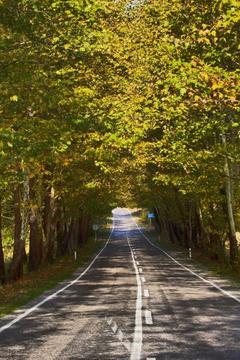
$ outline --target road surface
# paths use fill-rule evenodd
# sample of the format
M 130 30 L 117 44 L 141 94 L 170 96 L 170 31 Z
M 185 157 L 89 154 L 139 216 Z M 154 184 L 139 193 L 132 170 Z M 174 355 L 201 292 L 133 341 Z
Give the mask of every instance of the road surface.
M 141 359 L 156 360 L 169 359 L 240 360 L 240 289 L 225 288 L 201 275 L 200 270 L 188 269 L 169 255 L 160 251 L 143 234 L 127 211 L 120 214 L 116 212 L 114 216 L 114 227 L 109 241 L 101 253 L 75 282 L 66 284 L 64 290 L 54 290 L 50 298 L 41 298 L 31 307 L 0 321 L 0 359 L 60 359 L 89 359 L 97 360 L 124 359 L 137 360 Z

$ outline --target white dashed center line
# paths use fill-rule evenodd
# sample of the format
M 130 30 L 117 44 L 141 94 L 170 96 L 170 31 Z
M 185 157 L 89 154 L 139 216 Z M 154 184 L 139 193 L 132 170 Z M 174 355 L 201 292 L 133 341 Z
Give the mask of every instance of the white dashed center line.
M 113 332 L 116 333 L 118 329 L 118 327 L 115 321 L 114 321 L 112 325 L 112 327 L 111 327 Z
M 142 268 L 139 268 L 139 273 L 142 273 L 143 272 Z
M 144 297 L 149 298 L 149 293 L 148 289 L 144 289 Z
M 151 311 L 149 310 L 145 310 L 145 321 L 147 325 L 151 325 L 153 324 L 152 315 Z
M 142 275 L 141 279 L 143 283 L 146 281 L 144 277 Z
M 142 334 L 142 288 L 141 281 L 139 273 L 134 257 L 133 252 L 130 248 L 133 264 L 134 266 L 137 283 L 137 297 L 136 301 L 135 320 L 135 326 L 134 331 L 133 342 L 131 348 L 131 355 L 130 360 L 140 360 L 141 358 L 142 342 L 143 335 Z M 129 239 L 127 238 L 128 243 L 129 247 L 130 247 Z

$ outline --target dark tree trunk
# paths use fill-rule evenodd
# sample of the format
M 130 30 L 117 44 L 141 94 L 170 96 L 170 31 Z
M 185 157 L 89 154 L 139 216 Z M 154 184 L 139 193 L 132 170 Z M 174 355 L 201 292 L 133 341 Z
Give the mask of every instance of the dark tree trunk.
M 66 224 L 62 224 L 61 221 L 58 220 L 57 224 L 56 225 L 56 233 L 57 251 L 57 256 L 63 256 L 65 252 L 65 249 L 64 242 L 66 238 L 67 233 Z
M 163 220 L 159 213 L 158 209 L 155 205 L 154 209 L 155 219 L 155 223 L 158 227 L 160 234 L 163 230 Z
M 2 236 L 2 206 L 0 201 L 0 284 L 4 284 L 5 282 L 5 270 L 4 255 L 3 251 Z
M 54 253 L 56 236 L 57 232 L 56 227 L 57 222 L 56 213 L 55 195 L 53 187 L 47 189 L 47 193 L 44 200 L 44 205 L 43 224 L 45 237 L 44 252 L 44 260 L 45 262 L 49 262 L 53 261 L 54 257 Z
M 167 223 L 169 238 L 172 243 L 175 243 L 177 239 L 175 233 L 173 225 L 174 224 L 170 221 L 167 222 Z
M 40 194 L 37 193 L 38 189 L 35 187 L 37 186 L 36 182 L 32 179 L 30 183 L 30 188 L 31 210 L 31 214 L 29 223 L 30 225 L 30 236 L 29 259 L 29 271 L 34 271 L 38 269 L 42 261 L 43 251 L 43 231 L 42 222 L 41 205 L 41 201 Z
M 173 224 L 173 227 L 174 233 L 179 244 L 182 244 L 183 233 L 181 228 L 179 224 Z
M 192 248 L 193 244 L 193 218 L 192 220 L 193 216 L 193 203 L 190 199 L 188 213 L 188 248 Z
M 232 231 L 229 231 L 229 247 L 230 253 L 229 251 L 230 257 L 230 261 L 232 265 L 234 268 L 238 268 L 239 259 L 239 255 L 238 244 L 236 234 L 233 234 Z
M 79 226 L 79 222 L 76 220 L 72 220 L 71 226 L 70 229 L 70 235 L 68 241 L 68 251 L 71 255 L 72 254 L 77 250 L 78 244 Z
M 10 267 L 9 271 L 9 275 L 11 280 L 15 280 L 19 279 L 22 275 L 23 274 L 24 252 L 24 248 L 25 244 L 22 242 L 21 235 L 22 220 L 21 217 L 21 200 L 20 187 L 18 186 L 14 194 L 14 241 L 13 258 Z
M 86 242 L 87 240 L 89 230 L 90 218 L 88 214 L 83 214 L 80 219 L 79 222 L 79 229 L 78 244 L 80 245 Z
M 229 156 L 225 156 L 225 162 L 224 167 L 226 179 L 226 195 L 227 211 L 229 227 L 229 235 L 230 257 L 230 261 L 232 265 L 232 266 L 237 268 L 239 264 L 239 253 L 237 237 L 236 232 L 236 228 L 234 214 L 234 198 L 233 193 L 232 170 L 232 166 L 231 162 L 228 157 Z M 225 150 L 227 150 L 227 138 L 225 134 L 222 135 L 222 139 L 223 145 Z

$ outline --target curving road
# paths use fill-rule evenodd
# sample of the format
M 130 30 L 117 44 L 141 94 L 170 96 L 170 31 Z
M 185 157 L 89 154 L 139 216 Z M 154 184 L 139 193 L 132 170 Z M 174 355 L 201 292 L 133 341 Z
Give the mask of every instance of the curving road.
M 128 211 L 115 212 L 113 230 L 106 246 L 85 271 L 76 275 L 77 279 L 70 283 L 62 284 L 50 294 L 42 297 L 27 307 L 0 321 L 0 359 L 90 359 L 96 360 L 125 359 L 138 360 L 142 359 L 155 360 L 169 359 L 240 360 L 240 289 L 234 289 L 228 284 L 212 278 L 190 265 L 186 267 L 183 259 L 179 261 L 171 254 L 164 253 L 147 238 L 138 227 Z

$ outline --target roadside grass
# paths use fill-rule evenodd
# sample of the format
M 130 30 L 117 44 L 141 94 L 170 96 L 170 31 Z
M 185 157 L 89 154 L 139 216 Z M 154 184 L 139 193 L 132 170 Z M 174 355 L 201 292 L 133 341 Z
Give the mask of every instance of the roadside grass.
M 193 251 L 193 261 L 198 264 L 197 265 L 205 270 L 209 270 L 214 275 L 222 277 L 220 278 L 224 278 L 227 280 L 231 281 L 232 284 L 240 286 L 240 268 L 236 270 L 237 269 L 234 269 L 229 265 L 223 262 L 210 259 L 208 256 L 203 254 L 198 251 L 194 250 L 196 251 Z
M 145 232 L 150 236 L 153 241 L 167 251 L 173 251 L 178 252 L 188 259 L 192 264 L 196 264 L 201 270 L 210 272 L 212 275 L 217 276 L 229 281 L 234 285 L 240 286 L 240 268 L 236 270 L 226 263 L 222 261 L 217 261 L 211 258 L 206 254 L 201 253 L 199 250 L 192 250 L 192 259 L 189 259 L 188 250 L 180 245 L 175 243 L 170 242 L 165 234 L 161 234 L 160 241 L 159 238 L 159 232 L 153 227 L 149 231 L 149 225 L 145 219 L 139 219 L 139 224 L 148 230 Z
M 103 246 L 103 241 L 94 242 L 92 238 L 77 250 L 77 261 L 74 260 L 73 256 L 66 256 L 58 259 L 52 264 L 42 266 L 38 271 L 25 274 L 22 279 L 16 282 L 9 283 L 4 286 L 0 287 L 0 318 L 10 313 L 20 307 L 27 304 L 30 301 L 39 296 L 47 290 L 52 288 L 62 281 L 72 277 L 75 270 L 89 262 L 93 255 L 99 251 Z
M 165 249 L 171 251 L 177 251 L 183 254 L 188 260 L 195 264 L 204 271 L 209 271 L 216 276 L 220 276 L 225 279 L 229 280 L 237 285 L 240 285 L 240 270 L 232 270 L 231 266 L 222 261 L 217 261 L 212 259 L 206 254 L 201 253 L 199 250 L 193 249 L 192 252 L 192 259 L 189 258 L 188 250 L 177 244 L 174 244 L 169 241 L 162 234 L 160 242 L 155 236 L 156 241 Z

